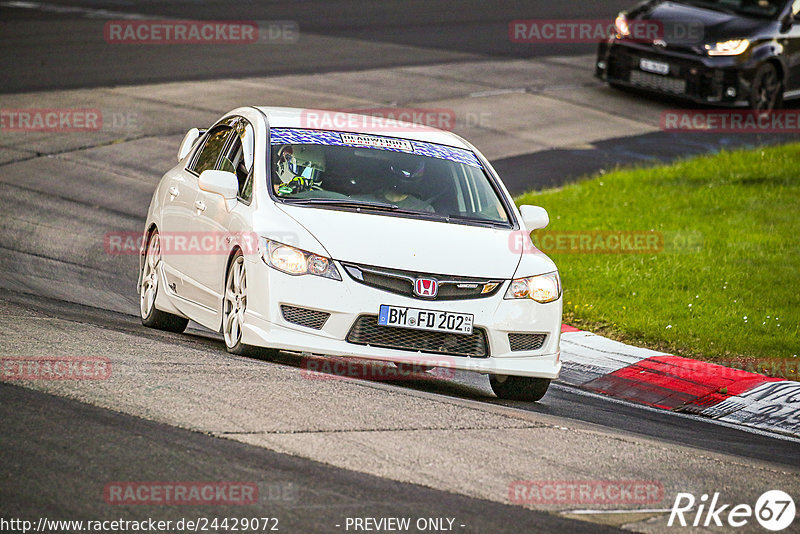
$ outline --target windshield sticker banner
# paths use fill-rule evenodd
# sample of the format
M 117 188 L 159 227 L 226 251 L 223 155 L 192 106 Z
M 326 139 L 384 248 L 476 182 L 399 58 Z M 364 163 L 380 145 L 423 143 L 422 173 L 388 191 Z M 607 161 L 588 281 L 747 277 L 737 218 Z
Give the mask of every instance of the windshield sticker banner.
M 377 148 L 391 148 L 400 150 L 406 152 L 413 152 L 413 148 L 410 142 L 406 140 L 380 137 L 367 135 L 342 133 L 340 135 L 342 142 L 351 145 L 367 146 Z
M 407 140 L 378 136 L 319 130 L 313 130 L 290 128 L 272 128 L 270 132 L 270 145 L 297 144 L 316 144 L 338 146 L 356 146 L 398 152 L 412 152 L 417 154 L 451 161 L 482 169 L 482 165 L 475 154 L 468 150 L 432 143 L 413 140 Z

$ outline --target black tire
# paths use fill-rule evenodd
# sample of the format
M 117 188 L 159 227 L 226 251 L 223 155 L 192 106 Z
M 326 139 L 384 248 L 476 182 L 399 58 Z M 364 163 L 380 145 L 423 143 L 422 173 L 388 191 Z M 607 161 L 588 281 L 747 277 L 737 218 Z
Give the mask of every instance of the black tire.
M 142 267 L 142 282 L 139 295 L 140 301 L 140 316 L 143 325 L 147 327 L 177 333 L 183 333 L 188 324 L 188 319 L 156 309 L 155 302 L 159 287 L 158 266 L 161 260 L 160 239 L 157 230 L 148 237 L 144 263 Z
M 749 100 L 751 110 L 760 113 L 767 113 L 776 109 L 780 109 L 783 105 L 783 82 L 778 71 L 773 63 L 769 62 L 760 66 L 756 72 L 753 79 Z
M 526 377 L 502 375 L 490 375 L 490 384 L 494 393 L 501 399 L 527 401 L 533 402 L 538 401 L 546 394 L 551 381 L 550 379 Z

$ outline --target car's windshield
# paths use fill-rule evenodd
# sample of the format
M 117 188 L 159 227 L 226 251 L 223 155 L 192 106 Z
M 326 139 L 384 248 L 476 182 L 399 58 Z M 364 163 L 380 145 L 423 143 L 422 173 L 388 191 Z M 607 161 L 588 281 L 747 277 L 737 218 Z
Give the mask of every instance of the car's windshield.
M 770 18 L 777 17 L 790 0 L 678 0 L 682 3 L 698 6 L 714 10 L 750 16 Z
M 378 136 L 370 136 L 324 131 L 289 129 L 271 129 L 271 147 L 272 191 L 279 200 L 318 207 L 360 210 L 439 219 L 464 224 L 509 225 L 509 216 L 499 196 L 476 156 L 471 151 L 435 144 Z

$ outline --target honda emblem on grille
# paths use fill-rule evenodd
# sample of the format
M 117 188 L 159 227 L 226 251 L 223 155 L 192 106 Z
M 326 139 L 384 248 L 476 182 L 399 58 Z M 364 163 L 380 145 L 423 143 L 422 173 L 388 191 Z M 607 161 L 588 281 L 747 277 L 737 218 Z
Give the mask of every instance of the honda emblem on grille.
M 415 286 L 415 295 L 422 297 L 433 298 L 437 296 L 438 290 L 438 281 L 431 279 L 420 278 L 416 279 Z

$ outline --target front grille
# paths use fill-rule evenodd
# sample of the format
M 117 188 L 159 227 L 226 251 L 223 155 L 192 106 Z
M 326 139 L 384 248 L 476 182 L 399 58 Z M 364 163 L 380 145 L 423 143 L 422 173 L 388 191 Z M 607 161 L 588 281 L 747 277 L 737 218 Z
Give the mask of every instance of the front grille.
M 379 267 L 341 263 L 352 279 L 359 283 L 389 292 L 423 300 L 458 300 L 482 298 L 494 295 L 503 284 L 503 280 L 468 277 L 456 277 L 447 275 L 423 273 Z M 415 295 L 414 290 L 415 282 L 417 278 L 435 279 L 438 283 L 438 295 L 434 298 L 426 298 Z
M 347 341 L 354 344 L 410 351 L 420 351 L 429 353 L 478 358 L 487 358 L 489 354 L 485 330 L 475 327 L 471 335 L 436 332 L 384 326 L 378 325 L 378 317 L 374 315 L 363 315 L 356 320 L 347 336 Z
M 639 87 L 675 94 L 684 94 L 686 90 L 686 81 L 681 79 L 671 78 L 661 75 L 634 70 L 630 74 L 630 83 Z
M 281 305 L 281 311 L 284 318 L 287 322 L 318 330 L 322 329 L 330 315 L 329 313 L 304 308 L 285 305 Z
M 540 333 L 535 333 L 531 334 L 527 333 L 509 333 L 508 335 L 511 351 L 533 351 L 538 350 L 543 346 L 548 334 Z
M 722 76 L 721 71 L 707 68 L 699 58 L 689 57 L 652 48 L 625 44 L 612 46 L 608 59 L 608 68 L 607 73 L 609 81 L 621 81 L 644 89 L 677 95 L 684 95 L 705 100 L 719 100 L 722 95 L 722 79 L 716 76 Z M 668 75 L 662 75 L 644 72 L 639 67 L 642 58 L 669 63 L 670 71 Z

